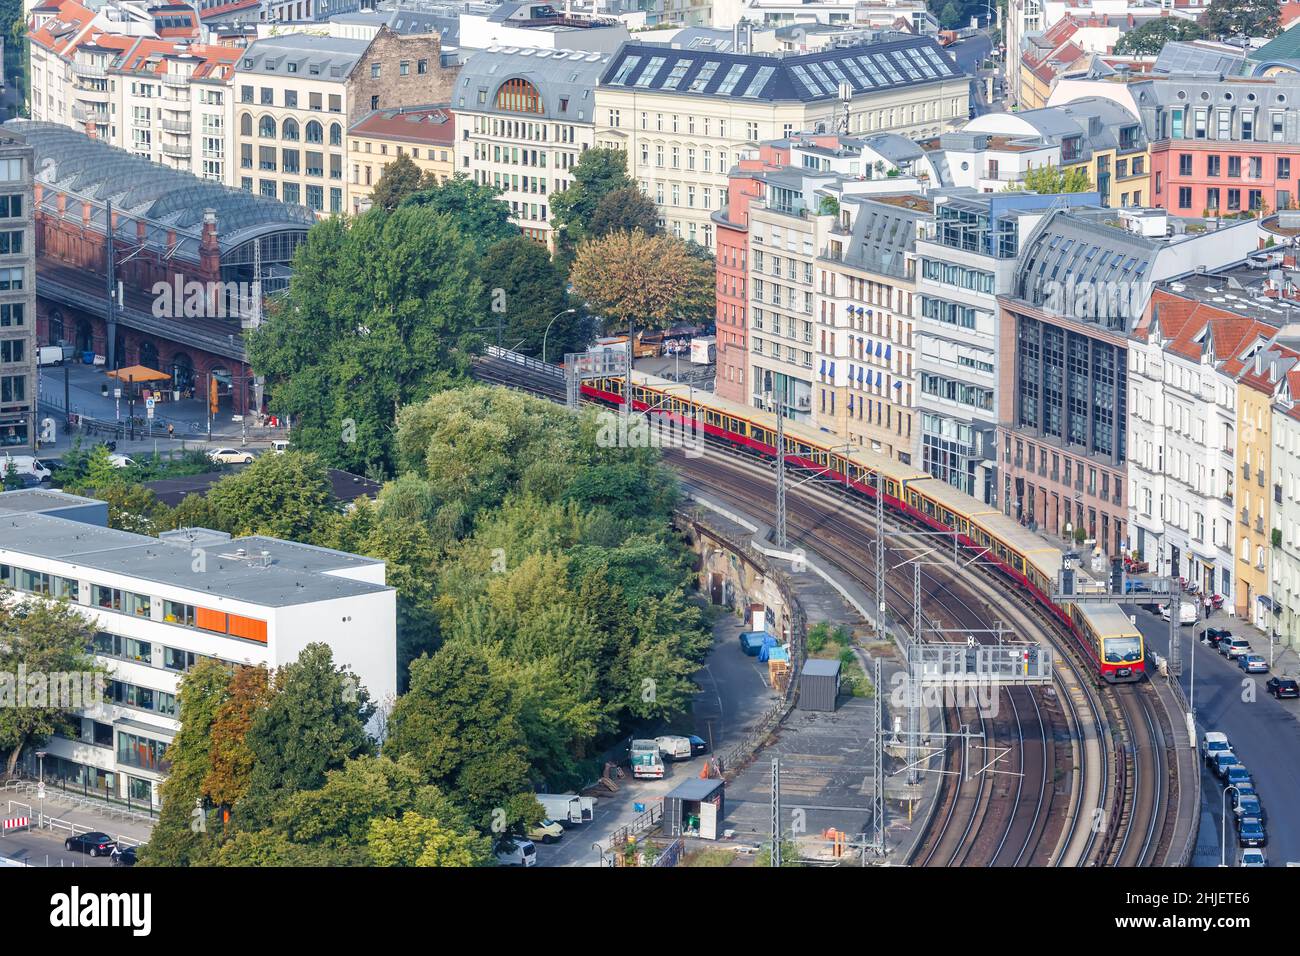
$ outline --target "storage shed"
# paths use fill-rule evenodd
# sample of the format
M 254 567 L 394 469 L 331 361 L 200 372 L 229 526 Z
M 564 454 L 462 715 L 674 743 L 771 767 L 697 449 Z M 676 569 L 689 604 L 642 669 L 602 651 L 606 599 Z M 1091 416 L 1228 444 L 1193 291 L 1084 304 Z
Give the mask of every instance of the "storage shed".
M 687 835 L 708 839 L 717 839 L 718 825 L 724 814 L 724 781 L 720 779 L 704 779 L 694 778 L 681 784 L 663 798 L 662 828 L 665 835 L 672 837 Z
M 836 710 L 836 702 L 839 690 L 841 666 L 839 660 L 821 659 L 808 659 L 803 667 L 800 678 L 798 708 L 802 710 L 830 712 Z

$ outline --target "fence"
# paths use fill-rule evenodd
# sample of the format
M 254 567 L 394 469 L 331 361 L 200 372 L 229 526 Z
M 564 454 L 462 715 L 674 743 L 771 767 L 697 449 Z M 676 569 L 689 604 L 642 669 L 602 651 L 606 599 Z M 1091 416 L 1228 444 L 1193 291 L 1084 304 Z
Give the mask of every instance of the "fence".
M 23 816 L 33 821 L 33 825 L 38 829 L 49 830 L 52 834 L 61 835 L 66 839 L 90 833 L 105 832 L 95 828 L 32 811 L 31 805 L 10 799 L 7 803 L 6 817 Z M 108 834 L 118 846 L 124 848 L 139 847 L 142 841 L 120 834 Z
M 156 821 L 159 810 L 150 803 L 120 798 L 106 789 L 103 793 L 84 784 L 47 774 L 44 781 L 47 794 L 87 810 L 134 822 L 148 823 Z M 34 780 L 17 774 L 5 783 L 0 790 L 15 793 L 37 794 L 40 783 Z

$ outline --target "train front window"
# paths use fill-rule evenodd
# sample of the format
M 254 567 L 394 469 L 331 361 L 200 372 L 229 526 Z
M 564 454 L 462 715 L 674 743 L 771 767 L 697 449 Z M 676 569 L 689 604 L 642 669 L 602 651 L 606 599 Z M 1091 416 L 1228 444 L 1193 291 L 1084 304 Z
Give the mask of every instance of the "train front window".
M 1139 637 L 1119 637 L 1105 639 L 1104 644 L 1105 651 L 1104 658 L 1107 663 L 1117 663 L 1134 662 L 1141 659 L 1141 642 Z

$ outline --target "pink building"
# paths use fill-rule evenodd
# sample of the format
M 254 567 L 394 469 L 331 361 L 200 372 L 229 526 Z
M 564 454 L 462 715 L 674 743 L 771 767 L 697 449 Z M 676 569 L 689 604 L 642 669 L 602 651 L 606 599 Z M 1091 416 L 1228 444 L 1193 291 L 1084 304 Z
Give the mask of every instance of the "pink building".
M 1206 213 L 1223 215 L 1255 210 L 1264 205 L 1272 212 L 1296 203 L 1297 179 L 1300 175 L 1300 143 L 1181 138 L 1154 142 L 1151 147 L 1152 195 L 1154 204 L 1177 215 L 1198 217 Z
M 715 391 L 719 396 L 744 404 L 750 403 L 747 382 L 747 255 L 749 208 L 751 200 L 762 196 L 762 182 L 752 174 L 779 167 L 789 161 L 789 149 L 779 144 L 768 144 L 760 147 L 759 158 L 741 159 L 730 173 L 725 206 L 712 214 L 716 245 L 716 303 L 717 353 Z

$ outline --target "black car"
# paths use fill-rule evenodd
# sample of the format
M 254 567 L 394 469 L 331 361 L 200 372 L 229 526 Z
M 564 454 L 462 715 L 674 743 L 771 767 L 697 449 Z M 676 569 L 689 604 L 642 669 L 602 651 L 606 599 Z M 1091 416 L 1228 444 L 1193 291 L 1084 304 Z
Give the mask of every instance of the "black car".
M 135 865 L 137 852 L 135 847 L 115 847 L 110 856 L 112 865 L 130 867 Z
M 110 854 L 116 847 L 116 841 L 107 834 L 100 832 L 90 832 L 85 834 L 75 835 L 65 840 L 65 850 L 87 853 L 92 857 Z
M 1222 628 L 1207 628 L 1204 633 L 1206 640 L 1212 648 L 1217 650 L 1220 640 L 1231 639 L 1233 636 L 1230 631 Z
M 10 490 L 33 488 L 41 487 L 42 483 L 40 478 L 35 475 L 28 473 L 16 473 L 3 476 L 4 485 L 9 486 Z
M 1300 698 L 1300 685 L 1295 678 L 1279 677 L 1272 677 L 1266 683 L 1266 690 L 1277 699 L 1290 698 Z
M 701 755 L 708 752 L 708 745 L 705 740 L 695 735 L 688 735 L 691 747 L 691 753 L 692 757 Z

